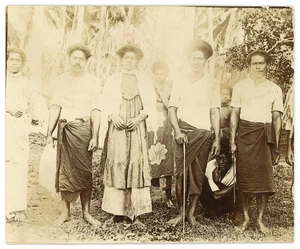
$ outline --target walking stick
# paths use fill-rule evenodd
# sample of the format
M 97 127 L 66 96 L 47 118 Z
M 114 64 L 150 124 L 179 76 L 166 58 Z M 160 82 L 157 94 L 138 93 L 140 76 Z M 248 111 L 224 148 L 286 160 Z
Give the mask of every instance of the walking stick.
M 235 208 L 236 200 L 236 169 L 235 165 L 236 167 L 236 161 L 235 163 L 236 158 L 234 153 L 232 153 L 232 160 L 233 176 L 233 198 L 234 206 Z
M 183 225 L 182 230 L 183 228 L 183 237 L 185 233 L 185 216 L 186 200 L 185 202 L 186 196 L 186 157 L 185 159 L 186 155 L 186 146 L 184 141 L 183 146 L 183 209 L 182 213 Z

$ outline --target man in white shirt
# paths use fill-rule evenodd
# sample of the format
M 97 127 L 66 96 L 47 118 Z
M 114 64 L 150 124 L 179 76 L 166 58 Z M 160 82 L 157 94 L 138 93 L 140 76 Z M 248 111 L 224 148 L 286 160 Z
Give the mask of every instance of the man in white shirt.
M 265 234 L 268 230 L 262 221 L 268 201 L 268 196 L 275 194 L 272 163 L 278 160 L 278 149 L 281 126 L 281 114 L 283 111 L 283 106 L 282 91 L 280 87 L 266 78 L 268 67 L 272 60 L 266 51 L 260 50 L 256 50 L 249 54 L 246 59 L 249 69 L 249 78 L 242 80 L 234 85 L 231 104 L 232 108 L 230 129 L 231 133 L 231 153 L 238 153 L 237 160 L 237 190 L 239 190 L 240 197 L 244 218 L 243 222 L 239 228 L 243 231 L 248 228 L 250 221 L 248 212 L 250 199 L 253 194 L 256 198 L 257 208 L 258 214 L 256 223 L 259 230 Z
M 98 225 L 101 223 L 90 215 L 90 202 L 92 186 L 92 158 L 93 152 L 97 150 L 100 121 L 100 98 L 101 90 L 100 85 L 95 77 L 85 72 L 86 63 L 91 54 L 89 48 L 82 44 L 74 44 L 69 47 L 67 51 L 69 56 L 69 72 L 55 78 L 52 82 L 56 87 L 51 102 L 47 135 L 47 144 L 53 143 L 52 133 L 58 124 L 57 145 L 57 168 L 55 188 L 57 192 L 61 192 L 62 204 L 62 214 L 56 222 L 57 225 L 62 224 L 70 219 L 70 203 L 74 203 L 80 195 L 82 205 L 83 217 L 86 221 L 92 225 Z
M 188 196 L 190 197 L 189 208 L 187 215 L 188 220 L 194 228 L 197 224 L 195 217 L 195 210 L 198 199 L 202 192 L 202 187 L 205 177 L 205 171 L 210 151 L 212 156 L 219 155 L 220 145 L 220 115 L 219 111 L 220 105 L 220 90 L 219 85 L 212 77 L 208 75 L 205 69 L 209 59 L 213 52 L 211 45 L 202 40 L 192 40 L 186 48 L 186 53 L 191 71 L 190 74 L 174 82 L 168 109 L 168 116 L 173 127 L 177 144 L 176 147 L 176 194 L 177 200 L 180 210 L 180 214 L 168 223 L 175 226 L 183 221 L 183 191 L 186 191 Z M 186 161 L 187 189 L 183 190 L 183 143 L 186 147 Z

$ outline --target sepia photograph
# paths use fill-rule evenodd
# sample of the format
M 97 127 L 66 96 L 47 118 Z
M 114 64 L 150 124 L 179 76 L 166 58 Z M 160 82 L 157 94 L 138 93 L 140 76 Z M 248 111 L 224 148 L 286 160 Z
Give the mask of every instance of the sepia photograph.
M 8 5 L 4 7 L 6 15 L 5 66 L 5 165 L 5 244 L 12 244 L 197 243 L 294 243 L 294 195 L 294 52 L 295 10 L 292 6 L 204 6 L 181 5 Z

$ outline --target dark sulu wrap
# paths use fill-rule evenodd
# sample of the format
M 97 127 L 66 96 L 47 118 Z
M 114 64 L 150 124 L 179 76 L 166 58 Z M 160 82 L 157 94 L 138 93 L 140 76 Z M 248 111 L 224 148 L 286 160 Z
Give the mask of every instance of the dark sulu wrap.
M 275 193 L 272 163 L 278 154 L 278 149 L 276 146 L 274 132 L 271 123 L 249 122 L 251 121 L 239 120 L 238 133 L 236 140 L 238 152 L 237 163 L 237 189 L 243 192 L 253 194 L 262 193 L 273 194 Z
M 76 119 L 68 123 L 65 119 L 61 119 L 58 124 L 57 161 L 56 179 L 55 186 L 57 192 L 61 192 L 61 194 L 68 202 L 75 202 L 83 190 L 87 190 L 92 188 L 92 152 L 87 150 L 91 137 L 91 128 L 90 119 L 86 120 L 82 119 Z
M 205 172 L 213 140 L 214 140 L 215 136 L 211 131 L 203 129 L 198 129 L 179 119 L 179 126 L 182 132 L 187 135 L 188 139 L 188 143 L 186 146 L 186 170 L 188 194 L 192 194 L 201 195 L 204 181 L 205 177 Z M 176 144 L 176 152 L 175 156 L 176 164 L 176 174 L 179 174 L 183 172 L 183 145 L 179 144 Z

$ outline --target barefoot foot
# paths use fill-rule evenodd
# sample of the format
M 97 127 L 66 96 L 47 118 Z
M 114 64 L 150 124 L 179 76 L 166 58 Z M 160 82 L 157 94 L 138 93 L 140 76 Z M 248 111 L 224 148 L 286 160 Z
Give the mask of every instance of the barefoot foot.
M 170 208 L 174 208 L 175 206 L 171 200 L 172 199 L 167 199 L 166 202 L 167 207 Z
M 24 222 L 25 220 L 25 211 L 16 211 L 15 214 L 15 218 L 14 216 L 15 221 Z
M 55 221 L 54 220 L 54 225 L 59 226 L 63 224 L 65 222 L 69 221 L 71 218 L 69 213 L 62 213 L 59 218 Z
M 269 230 L 261 221 L 257 221 L 258 231 L 263 232 L 261 233 L 265 234 L 269 232 Z
M 114 216 L 109 219 L 110 220 L 105 221 L 106 224 L 111 225 L 111 224 L 123 222 L 125 217 L 123 216 L 118 215 L 114 215 Z
M 180 224 L 181 222 L 182 224 L 183 219 L 182 215 L 179 215 L 174 218 L 168 221 L 167 224 L 171 226 L 176 226 Z
M 240 231 L 243 232 L 247 229 L 248 229 L 248 228 L 250 224 L 250 220 L 246 219 L 247 220 L 244 220 L 242 224 L 236 228 Z
M 146 225 L 143 223 L 142 223 L 140 218 L 138 217 L 134 220 L 133 224 L 141 227 L 145 227 Z
M 13 221 L 16 215 L 14 212 L 12 213 L 10 213 L 6 214 L 6 219 L 8 222 Z
M 194 228 L 200 225 L 200 223 L 196 221 L 195 216 L 193 215 L 188 215 L 188 220 L 192 227 Z
M 92 217 L 90 213 L 84 213 L 83 216 L 84 220 L 90 224 L 90 225 L 95 226 L 99 226 L 101 225 L 100 221 L 99 221 Z

